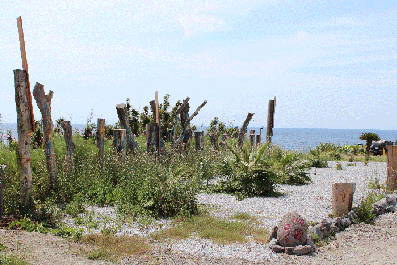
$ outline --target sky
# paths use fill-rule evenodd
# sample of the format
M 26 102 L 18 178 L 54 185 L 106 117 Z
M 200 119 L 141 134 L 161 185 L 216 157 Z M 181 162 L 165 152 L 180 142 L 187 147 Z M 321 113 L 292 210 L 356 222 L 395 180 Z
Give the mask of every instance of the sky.
M 207 104 L 191 122 L 197 126 L 208 125 L 215 116 L 226 123 L 241 126 L 248 112 L 255 113 L 249 126 L 266 126 L 269 99 L 277 97 L 274 124 L 275 128 L 391 129 L 397 129 L 397 88 L 397 1 L 297 0 L 192 0 L 180 1 L 173 0 L 135 1 L 119 0 L 108 1 L 100 0 L 39 0 L 35 1 L 0 1 L 0 112 L 3 123 L 16 123 L 15 92 L 13 70 L 22 68 L 16 17 L 22 17 L 31 87 L 32 92 L 36 82 L 43 84 L 46 92 L 55 91 L 52 103 L 52 117 L 54 121 L 62 116 L 74 124 L 85 123 L 93 111 L 93 122 L 98 118 L 105 118 L 108 125 L 117 122 L 116 105 L 130 99 L 133 107 L 140 110 L 154 98 L 157 90 L 160 100 L 169 93 L 171 105 L 190 96 L 190 115 L 206 99 Z M 34 100 L 35 120 L 42 118 Z

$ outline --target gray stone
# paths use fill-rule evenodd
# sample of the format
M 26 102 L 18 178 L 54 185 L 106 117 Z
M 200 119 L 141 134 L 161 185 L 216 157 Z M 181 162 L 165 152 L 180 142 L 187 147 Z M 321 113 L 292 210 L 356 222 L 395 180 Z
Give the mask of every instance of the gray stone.
M 271 248 L 273 252 L 280 253 L 285 252 L 285 248 L 280 246 L 281 245 L 276 245 L 278 244 L 274 245 L 273 244 L 272 248 Z
M 339 232 L 340 230 L 340 229 L 337 225 L 336 223 L 333 223 L 330 228 L 330 232 Z
M 311 246 L 309 245 L 303 245 L 305 246 L 299 245 L 294 248 L 293 253 L 294 255 L 298 255 L 298 256 L 307 254 L 313 252 L 313 250 Z
M 345 218 L 343 219 L 342 220 L 342 226 L 345 228 L 351 225 L 351 222 L 349 218 Z
M 285 247 L 285 253 L 289 255 L 293 255 L 294 253 L 294 251 L 295 247 Z
M 291 212 L 293 213 L 288 213 L 282 217 L 278 225 L 277 234 L 277 239 L 280 246 L 285 247 L 294 247 L 300 245 L 305 245 L 307 238 L 307 225 L 305 220 L 296 212 Z
M 357 214 L 352 210 L 348 213 L 348 216 L 351 221 L 353 221 L 353 220 L 358 218 Z
M 337 217 L 333 219 L 331 225 L 332 226 L 334 224 L 340 228 L 341 228 L 342 222 L 341 223 L 342 218 L 341 217 Z
M 397 202 L 397 195 L 395 194 L 389 194 L 387 195 L 386 196 L 386 200 L 389 205 L 391 205 L 395 206 Z
M 384 198 L 378 201 L 379 202 L 374 203 L 374 207 L 375 206 L 379 208 L 385 208 L 388 204 L 387 200 L 388 199 Z
M 268 245 L 271 250 L 273 246 L 277 244 L 277 239 L 273 238 L 268 244 Z
M 269 237 L 269 241 L 272 239 L 277 238 L 277 233 L 278 227 L 276 226 L 274 226 L 272 232 Z
M 321 224 L 317 224 L 317 225 L 310 229 L 310 233 L 314 235 L 316 235 L 319 237 L 317 238 L 323 239 L 324 235 L 324 234 L 321 229 Z
M 306 245 L 310 245 L 312 248 L 314 252 L 316 250 L 316 246 L 314 242 L 313 243 L 312 239 L 308 239 L 306 243 Z
M 390 212 L 394 213 L 396 211 L 396 207 L 392 205 L 390 205 L 386 207 L 385 212 Z

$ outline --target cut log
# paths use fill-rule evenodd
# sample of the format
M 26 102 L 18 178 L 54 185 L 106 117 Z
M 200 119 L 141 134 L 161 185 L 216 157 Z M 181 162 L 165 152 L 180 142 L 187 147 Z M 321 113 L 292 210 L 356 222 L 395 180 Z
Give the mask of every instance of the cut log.
M 158 147 L 158 124 L 156 123 L 146 124 L 146 136 L 147 148 L 147 152 L 152 153 L 156 153 L 157 155 L 158 151 L 157 149 Z
M 334 215 L 340 217 L 343 215 L 347 215 L 350 211 L 352 209 L 353 195 L 355 191 L 356 187 L 356 183 L 335 183 L 333 184 L 332 185 L 332 211 Z
M 18 143 L 18 156 L 17 154 L 21 191 L 21 204 L 22 208 L 27 208 L 33 204 L 33 191 L 32 170 L 31 166 L 30 143 L 30 135 L 31 129 L 30 118 L 31 118 L 28 106 L 29 102 L 27 93 L 28 77 L 26 70 L 14 70 L 15 96 L 17 115 Z
M 387 147 L 387 181 L 386 185 L 388 190 L 390 191 L 395 190 L 397 189 L 397 145 L 390 145 L 388 146 Z
M 73 141 L 72 129 L 71 122 L 69 121 L 64 121 L 61 125 L 63 129 L 64 133 L 64 137 L 66 145 L 66 167 L 67 171 L 72 171 L 73 169 L 74 162 L 73 161 L 75 147 L 75 143 Z
M 202 140 L 203 136 L 203 132 L 201 131 L 195 131 L 194 134 L 195 139 L 195 143 L 196 151 L 202 150 L 204 149 L 202 145 L 203 141 Z
M 50 188 L 56 190 L 58 189 L 58 185 L 57 168 L 53 140 L 53 124 L 51 116 L 51 100 L 53 97 L 53 91 L 49 91 L 48 95 L 45 95 L 44 86 L 36 82 L 33 92 L 34 97 L 42 115 L 43 128 L 44 132 L 44 150 L 46 158 L 47 166 L 50 182 Z
M 273 134 L 274 121 L 275 103 L 276 98 L 275 96 L 274 100 L 269 100 L 268 109 L 267 129 L 266 134 L 266 143 L 267 141 L 270 145 L 271 143 L 271 142 Z

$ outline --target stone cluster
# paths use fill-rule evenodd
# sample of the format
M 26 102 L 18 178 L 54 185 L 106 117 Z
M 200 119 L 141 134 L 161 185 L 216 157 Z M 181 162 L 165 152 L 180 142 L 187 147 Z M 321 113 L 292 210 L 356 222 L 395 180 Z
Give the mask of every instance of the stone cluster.
M 331 218 L 326 218 L 321 221 L 321 222 L 314 226 L 309 229 L 309 233 L 312 235 L 316 235 L 319 239 L 322 239 L 334 232 L 338 232 L 345 228 L 346 228 L 351 225 L 353 220 L 357 218 L 357 217 L 356 213 L 352 210 L 346 215 L 341 217 Z
M 377 202 L 373 205 L 373 213 L 377 215 L 377 216 L 390 212 L 395 212 L 396 210 L 397 197 L 397 193 L 395 192 L 392 194 L 390 194 L 386 195 L 386 197 Z
M 316 248 L 312 238 L 307 236 L 307 227 L 306 222 L 298 213 L 292 212 L 293 213 L 288 213 L 282 217 L 278 225 L 274 227 L 272 232 L 270 236 L 269 248 L 273 251 L 277 253 L 284 252 L 291 255 L 304 255 L 313 252 Z

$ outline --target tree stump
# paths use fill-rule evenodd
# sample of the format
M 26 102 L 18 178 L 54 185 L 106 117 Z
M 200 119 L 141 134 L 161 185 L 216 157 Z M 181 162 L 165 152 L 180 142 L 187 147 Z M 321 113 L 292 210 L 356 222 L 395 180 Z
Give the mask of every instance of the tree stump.
M 158 134 L 159 132 L 157 123 L 146 124 L 146 133 L 147 151 L 149 153 L 158 153 L 158 138 L 159 140 Z
M 260 145 L 261 141 L 261 135 L 256 135 L 256 144 L 259 145 Z
M 214 150 L 218 150 L 218 135 L 214 133 L 210 133 L 210 140 L 212 147 Z
M 113 132 L 113 146 L 115 149 L 116 153 L 120 156 L 122 161 L 124 162 L 125 161 L 126 151 L 126 130 L 124 129 L 114 129 Z
M 335 216 L 340 217 L 343 215 L 347 215 L 350 211 L 352 209 L 353 195 L 356 188 L 356 184 L 354 183 L 335 183 L 333 184 L 332 185 L 332 211 Z
M 33 189 L 32 174 L 30 150 L 30 133 L 32 133 L 31 118 L 29 107 L 29 103 L 27 91 L 28 83 L 28 76 L 25 70 L 14 70 L 15 96 L 17 115 L 18 143 L 18 151 L 17 155 L 21 189 L 21 207 L 26 208 L 33 204 Z
M 132 133 L 129 123 L 128 115 L 126 109 L 126 104 L 122 103 L 116 105 L 117 112 L 119 119 L 121 128 L 126 130 L 126 137 L 127 143 L 129 150 L 134 151 L 135 151 L 138 146 L 138 145 L 133 134 Z
M 73 142 L 72 129 L 71 122 L 69 121 L 64 121 L 61 125 L 63 129 L 64 133 L 64 137 L 66 145 L 66 165 L 67 171 L 69 171 L 73 170 L 74 161 L 73 160 L 74 153 L 75 147 L 75 143 Z
M 269 100 L 268 109 L 268 114 L 266 136 L 266 143 L 267 141 L 270 145 L 271 143 L 271 142 L 273 134 L 274 121 L 275 103 L 275 99 L 273 100 Z
M 249 136 L 251 147 L 252 149 L 255 145 L 255 134 L 250 134 Z
M 224 133 L 221 135 L 221 140 L 220 144 L 222 148 L 226 148 L 226 140 L 228 136 L 228 134 Z
M 105 128 L 105 119 L 99 119 L 98 117 L 97 124 L 97 130 L 96 135 L 97 141 L 98 155 L 99 160 L 101 165 L 102 165 L 104 154 L 104 146 Z
M 44 132 L 44 149 L 47 163 L 47 167 L 50 178 L 50 188 L 57 190 L 58 189 L 58 185 L 57 168 L 54 150 L 53 137 L 53 124 L 51 116 L 51 100 L 53 97 L 53 91 L 50 90 L 49 94 L 45 96 L 44 86 L 36 82 L 33 92 L 34 97 L 42 115 L 42 119 Z
M 387 146 L 387 189 L 391 191 L 397 189 L 397 145 L 391 145 Z

